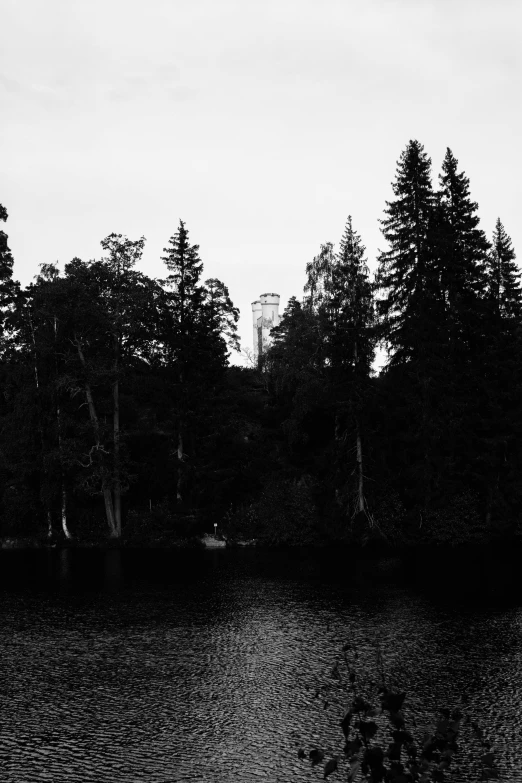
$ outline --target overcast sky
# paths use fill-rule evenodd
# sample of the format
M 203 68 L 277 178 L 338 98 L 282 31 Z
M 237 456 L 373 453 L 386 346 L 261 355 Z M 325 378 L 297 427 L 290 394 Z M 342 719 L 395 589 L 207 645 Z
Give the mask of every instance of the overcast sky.
M 204 263 L 204 276 L 223 279 L 241 313 L 240 334 L 244 347 L 252 348 L 251 302 L 264 292 L 280 292 L 283 306 L 291 295 L 302 296 L 305 267 L 325 241 L 339 242 L 348 213 L 367 248 L 369 267 L 374 270 L 377 250 L 386 246 L 378 228 L 401 152 L 410 139 L 419 139 L 432 159 L 435 184 L 447 145 L 471 180 L 471 196 L 478 202 L 482 228 L 490 236 L 499 215 L 522 259 L 521 42 L 522 4 L 517 0 L 401 0 L 0 0 L 2 39 L 0 51 L 0 201 L 10 213 L 6 229 L 15 260 L 15 276 L 25 285 L 38 271 L 39 263 L 101 257 L 100 241 L 112 231 L 147 240 L 141 271 L 158 278 L 164 275 L 161 253 L 182 217 Z

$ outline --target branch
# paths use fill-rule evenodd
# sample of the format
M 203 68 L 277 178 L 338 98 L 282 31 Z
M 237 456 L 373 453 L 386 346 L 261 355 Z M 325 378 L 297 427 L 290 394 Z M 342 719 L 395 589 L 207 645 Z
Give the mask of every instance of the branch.
M 100 451 L 108 456 L 110 454 L 103 446 L 102 444 L 94 444 L 91 448 L 88 454 L 84 455 L 90 460 L 86 463 L 84 463 L 80 460 L 76 460 L 77 464 L 81 465 L 83 467 L 87 468 L 93 465 L 93 451 Z

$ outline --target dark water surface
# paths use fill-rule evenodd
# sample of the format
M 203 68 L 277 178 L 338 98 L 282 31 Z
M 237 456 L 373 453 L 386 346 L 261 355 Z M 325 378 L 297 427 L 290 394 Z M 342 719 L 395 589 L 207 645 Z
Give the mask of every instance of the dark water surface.
M 458 706 L 460 692 L 468 691 L 470 711 L 492 740 L 505 781 L 522 781 L 522 632 L 520 551 L 485 550 L 411 556 L 405 566 L 389 556 L 322 551 L 263 552 L 258 550 L 174 552 L 148 551 L 1 551 L 0 561 L 0 783 L 24 783 L 31 781 L 121 783 L 147 782 L 321 781 L 323 769 L 297 759 L 297 748 L 319 746 L 327 753 L 342 753 L 343 738 L 338 724 L 349 698 L 330 672 L 346 640 L 359 645 L 358 672 L 375 674 L 375 652 L 368 638 L 381 639 L 389 678 L 408 690 L 404 714 L 413 716 L 419 733 L 433 722 L 438 706 Z M 464 749 L 461 780 L 479 780 Z M 328 780 L 347 780 L 343 769 Z

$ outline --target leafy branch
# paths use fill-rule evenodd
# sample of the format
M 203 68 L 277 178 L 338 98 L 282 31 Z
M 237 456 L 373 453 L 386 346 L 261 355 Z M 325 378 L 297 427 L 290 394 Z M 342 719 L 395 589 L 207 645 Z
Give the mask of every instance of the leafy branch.
M 471 726 L 473 738 L 480 746 L 478 773 L 481 781 L 501 779 L 492 748 L 479 725 L 457 707 L 451 710 L 447 708 L 440 709 L 434 726 L 421 737 L 416 736 L 406 727 L 407 719 L 417 728 L 413 716 L 406 716 L 404 710 L 407 693 L 387 686 L 384 659 L 380 645 L 376 642 L 376 659 L 379 683 L 369 682 L 379 706 L 362 694 L 362 679 L 356 672 L 357 651 L 348 643 L 343 646 L 343 655 L 348 673 L 348 681 L 342 685 L 352 698 L 339 724 L 345 741 L 342 752 L 327 760 L 322 771 L 324 780 L 339 770 L 340 759 L 344 756 L 347 768 L 347 782 L 354 783 L 358 780 L 374 783 L 439 783 L 451 780 L 452 773 L 460 774 L 459 766 L 452 766 L 460 748 L 457 742 L 463 723 Z M 325 760 L 325 752 L 316 746 L 307 753 L 303 747 L 298 750 L 298 757 L 304 760 L 308 758 L 313 768 Z M 330 675 L 340 682 L 343 678 L 337 661 Z M 463 705 L 468 704 L 465 693 L 461 699 Z M 385 713 L 387 720 L 382 718 Z

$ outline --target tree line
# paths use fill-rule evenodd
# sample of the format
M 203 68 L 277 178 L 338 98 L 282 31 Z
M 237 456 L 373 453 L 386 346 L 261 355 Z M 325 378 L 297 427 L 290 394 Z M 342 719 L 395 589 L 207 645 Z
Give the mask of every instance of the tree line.
M 238 349 L 238 312 L 223 281 L 203 278 L 203 264 L 182 220 L 164 251 L 165 279 L 153 280 L 135 269 L 146 242 L 112 234 L 102 241 L 103 258 L 86 262 L 74 257 L 60 273 L 56 265 L 43 263 L 34 281 L 24 289 L 13 279 L 13 260 L 4 231 L 0 233 L 0 474 L 0 531 L 3 535 L 100 536 L 102 522 L 109 536 L 164 540 L 186 538 L 211 527 L 215 520 L 230 538 L 253 538 L 266 543 L 306 543 L 383 538 L 390 542 L 487 540 L 517 534 L 522 485 L 522 290 L 511 239 L 499 218 L 489 240 L 479 226 L 478 205 L 471 199 L 469 180 L 448 148 L 434 188 L 430 158 L 418 141 L 410 141 L 401 155 L 380 226 L 387 249 L 379 251 L 376 275 L 371 277 L 362 241 L 349 216 L 338 248 L 328 241 L 307 265 L 303 298 L 291 298 L 259 367 L 248 369 L 229 366 L 229 349 Z M 386 347 L 387 361 L 379 375 L 372 370 L 378 345 Z
M 478 205 L 471 199 L 469 181 L 448 147 L 436 187 L 432 185 L 431 160 L 420 143 L 412 139 L 401 154 L 393 184 L 393 200 L 387 201 L 380 227 L 388 249 L 379 252 L 375 277 L 370 279 L 364 247 L 350 216 L 337 251 L 327 242 L 306 269 L 307 279 L 303 300 L 292 299 L 274 333 L 274 343 L 265 360 L 273 397 L 285 414 L 282 424 L 289 449 L 318 477 L 343 518 L 373 528 L 380 525 L 400 537 L 407 528 L 415 537 L 451 541 L 514 532 L 521 504 L 522 340 L 522 290 L 512 242 L 499 218 L 489 240 L 479 226 Z M 377 345 L 386 347 L 387 361 L 377 378 L 372 370 Z
M 57 534 L 57 527 L 66 539 L 72 538 L 70 520 L 94 509 L 97 516 L 102 502 L 108 535 L 118 539 L 122 533 L 122 497 L 139 507 L 169 498 L 186 514 L 198 503 L 198 488 L 194 478 L 196 456 L 213 427 L 212 402 L 227 367 L 228 347 L 237 348 L 238 309 L 233 306 L 227 287 L 219 279 L 202 280 L 203 267 L 197 245 L 191 245 L 186 225 L 182 221 L 164 251 L 165 280 L 153 280 L 135 269 L 143 253 L 145 239 L 132 240 L 115 233 L 102 240 L 103 258 L 86 262 L 74 257 L 61 274 L 55 264 L 42 264 L 34 281 L 24 289 L 13 279 L 13 260 L 4 231 L 0 235 L 0 283 L 2 334 L 0 367 L 2 392 L 0 403 L 2 496 L 1 501 L 3 531 Z M 1 218 L 5 221 L 8 213 L 2 206 Z

